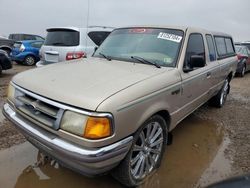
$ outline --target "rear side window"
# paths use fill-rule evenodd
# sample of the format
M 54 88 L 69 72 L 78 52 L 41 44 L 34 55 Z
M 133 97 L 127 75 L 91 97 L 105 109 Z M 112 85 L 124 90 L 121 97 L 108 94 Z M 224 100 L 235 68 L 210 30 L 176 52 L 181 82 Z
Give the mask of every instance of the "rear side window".
M 217 52 L 219 56 L 220 57 L 222 58 L 236 54 L 235 53 L 235 48 L 234 50 L 232 39 L 228 37 L 216 36 L 215 39 L 216 46 L 217 48 Z
M 225 38 L 227 53 L 228 54 L 234 54 L 235 53 L 232 41 L 230 38 Z
M 209 57 L 210 61 L 215 61 L 216 59 L 216 53 L 214 43 L 211 35 L 206 35 L 206 39 L 208 47 L 209 53 Z
M 100 46 L 102 43 L 107 37 L 110 33 L 111 32 L 101 31 L 92 31 L 94 32 L 89 32 L 88 35 L 91 40 L 98 46 Z
M 58 29 L 51 29 L 53 30 L 48 30 L 48 32 L 45 41 L 44 45 L 57 46 L 78 46 L 79 44 L 79 32 L 77 31 L 72 30 Z
M 192 55 L 200 55 L 204 57 L 205 60 L 205 50 L 204 45 L 203 38 L 201 34 L 195 33 L 196 34 L 191 34 L 189 38 L 186 54 L 185 61 L 185 65 L 188 66 L 190 62 L 190 59 Z
M 227 53 L 225 41 L 224 37 L 215 37 L 215 42 L 217 47 L 217 51 L 219 56 L 225 56 Z

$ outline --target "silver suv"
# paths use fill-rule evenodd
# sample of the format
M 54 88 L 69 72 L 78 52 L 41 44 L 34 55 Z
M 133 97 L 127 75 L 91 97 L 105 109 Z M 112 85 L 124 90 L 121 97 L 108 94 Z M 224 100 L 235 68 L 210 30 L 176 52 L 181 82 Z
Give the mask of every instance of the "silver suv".
M 86 57 L 93 54 L 95 47 L 100 45 L 103 42 L 113 29 L 113 28 L 109 27 L 105 27 L 93 26 L 94 27 L 82 28 L 71 27 L 51 28 L 47 29 L 47 35 L 44 44 L 40 50 L 40 60 L 37 64 L 37 66 L 40 66 L 53 63 L 56 63 L 69 60 L 83 58 L 81 57 Z

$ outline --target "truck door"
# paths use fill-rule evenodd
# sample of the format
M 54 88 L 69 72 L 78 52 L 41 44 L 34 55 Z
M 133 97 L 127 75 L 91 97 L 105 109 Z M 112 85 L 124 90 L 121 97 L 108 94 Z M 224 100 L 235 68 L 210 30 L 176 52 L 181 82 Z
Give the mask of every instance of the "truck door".
M 181 119 L 185 117 L 209 99 L 209 97 L 208 93 L 210 89 L 211 84 L 210 83 L 211 75 L 212 77 L 210 70 L 209 72 L 210 67 L 206 65 L 203 67 L 195 68 L 188 71 L 189 72 L 183 71 L 181 72 L 182 82 L 182 102 L 181 100 L 182 106 L 180 110 L 179 109 L 179 114 L 178 118 Z M 204 38 L 202 34 L 198 33 L 191 33 L 189 36 L 185 57 L 184 67 L 189 67 L 191 57 L 194 56 L 203 56 L 206 62 L 206 55 L 205 51 Z

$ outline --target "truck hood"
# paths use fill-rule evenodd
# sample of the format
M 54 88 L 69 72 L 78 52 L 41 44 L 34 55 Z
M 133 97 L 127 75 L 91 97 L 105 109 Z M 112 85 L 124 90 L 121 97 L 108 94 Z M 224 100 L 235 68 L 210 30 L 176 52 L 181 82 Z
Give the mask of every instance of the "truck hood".
M 144 80 L 162 73 L 172 68 L 161 67 L 160 69 L 150 65 L 118 61 L 113 60 L 109 61 L 99 58 L 90 58 L 86 59 L 65 62 L 46 66 L 26 71 L 17 75 L 13 78 L 13 82 L 19 86 L 32 92 L 50 99 L 73 106 L 89 110 L 95 111 L 99 104 L 111 96 L 124 89 Z

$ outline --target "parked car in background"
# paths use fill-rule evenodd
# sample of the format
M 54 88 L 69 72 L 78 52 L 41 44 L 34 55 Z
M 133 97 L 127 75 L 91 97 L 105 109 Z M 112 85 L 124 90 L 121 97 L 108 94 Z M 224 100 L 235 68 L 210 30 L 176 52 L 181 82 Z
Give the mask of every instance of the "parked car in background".
M 6 51 L 2 50 L 0 50 L 0 74 L 1 74 L 3 69 L 4 70 L 10 69 L 12 68 L 12 64 L 10 59 Z
M 235 45 L 237 55 L 238 59 L 238 63 L 236 73 L 242 77 L 244 77 L 245 73 L 245 72 L 250 70 L 250 51 L 247 46 L 241 45 Z
M 93 54 L 95 47 L 99 46 L 103 42 L 113 29 L 114 28 L 108 27 L 103 27 L 93 26 L 95 27 L 83 28 L 69 27 L 51 28 L 47 29 L 47 34 L 45 42 L 40 51 L 40 56 L 41 60 L 37 64 L 37 66 L 40 66 L 59 62 L 91 56 Z
M 248 41 L 246 42 L 241 42 L 240 44 L 248 47 L 249 51 L 250 49 L 250 42 Z
M 9 54 L 10 54 L 11 50 L 13 46 L 14 42 L 13 40 L 10 40 L 4 37 L 0 37 L 0 50 L 3 50 Z
M 23 41 L 15 42 L 12 50 L 10 54 L 12 61 L 16 61 L 18 63 L 22 63 L 29 66 L 33 65 L 40 60 L 39 55 L 39 51 L 44 42 L 45 41 L 37 40 L 26 40 L 28 41 Z
M 19 41 L 30 40 L 45 40 L 44 38 L 38 35 L 29 34 L 17 33 L 15 34 L 10 34 L 8 38 L 15 41 Z
M 113 176 L 126 186 L 138 186 L 160 166 L 166 146 L 169 139 L 169 133 L 186 117 L 209 100 L 215 106 L 219 108 L 225 104 L 227 96 L 230 90 L 230 82 L 236 73 L 237 59 L 231 35 L 215 32 L 211 32 L 203 29 L 184 27 L 150 27 L 131 27 L 115 29 L 95 52 L 93 57 L 75 60 L 70 63 L 65 62 L 24 72 L 15 76 L 9 85 L 7 101 L 3 109 L 3 114 L 19 128 L 29 141 L 46 154 L 56 159 L 59 163 L 84 174 L 91 176 L 105 173 L 111 170 Z

